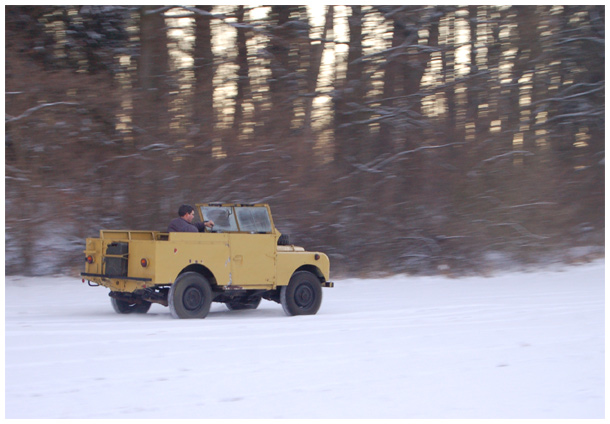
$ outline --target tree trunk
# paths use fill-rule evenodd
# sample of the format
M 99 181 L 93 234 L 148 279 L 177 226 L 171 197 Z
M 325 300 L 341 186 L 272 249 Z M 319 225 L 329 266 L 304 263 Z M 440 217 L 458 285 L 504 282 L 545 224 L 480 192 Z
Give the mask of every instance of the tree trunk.
M 194 122 L 195 126 L 198 130 L 194 140 L 199 152 L 205 157 L 211 157 L 214 132 L 215 119 L 214 106 L 214 82 L 215 70 L 214 55 L 212 49 L 211 17 L 205 15 L 195 14 L 195 38 L 194 57 L 195 79 L 194 102 Z M 198 6 L 197 8 L 208 13 L 212 11 L 213 6 Z
M 237 92 L 235 98 L 235 109 L 233 123 L 233 136 L 231 142 L 227 147 L 227 155 L 231 158 L 238 150 L 241 131 L 244 125 L 244 104 L 247 99 L 251 99 L 251 92 L 249 70 L 249 64 L 246 33 L 246 29 L 242 26 L 237 28 L 237 65 L 238 69 L 237 74 L 238 78 L 237 83 Z M 238 24 L 244 24 L 245 13 L 244 6 L 237 6 L 236 13 Z
M 140 10 L 140 43 L 141 47 L 138 65 L 138 79 L 137 84 L 139 93 L 134 110 L 134 120 L 137 126 L 136 135 L 140 146 L 148 144 L 169 142 L 168 132 L 169 128 L 168 102 L 169 88 L 168 80 L 169 58 L 167 47 L 167 40 L 165 19 L 162 13 L 153 11 L 157 8 L 153 6 L 143 6 Z

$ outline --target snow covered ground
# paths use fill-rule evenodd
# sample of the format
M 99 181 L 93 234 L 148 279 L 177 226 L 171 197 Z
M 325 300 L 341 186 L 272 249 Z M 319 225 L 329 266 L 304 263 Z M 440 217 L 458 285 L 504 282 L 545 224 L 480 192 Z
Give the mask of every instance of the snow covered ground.
M 147 315 L 118 315 L 112 309 L 106 288 L 91 288 L 74 277 L 6 277 L 5 299 L 5 418 L 600 418 L 604 418 L 604 303 L 604 261 L 553 271 L 505 274 L 491 278 L 394 277 L 381 279 L 353 279 L 336 281 L 336 288 L 324 289 L 322 308 L 316 316 L 286 317 L 280 305 L 266 301 L 255 311 L 228 311 L 224 305 L 214 303 L 210 315 L 204 320 L 173 320 L 168 309 L 154 304 Z

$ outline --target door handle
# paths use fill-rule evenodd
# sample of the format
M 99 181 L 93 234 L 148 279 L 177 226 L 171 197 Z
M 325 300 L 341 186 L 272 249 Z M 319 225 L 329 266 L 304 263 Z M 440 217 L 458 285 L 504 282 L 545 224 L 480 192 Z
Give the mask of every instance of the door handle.
M 233 261 L 235 262 L 242 263 L 243 261 L 243 256 L 241 255 L 237 255 L 233 257 Z

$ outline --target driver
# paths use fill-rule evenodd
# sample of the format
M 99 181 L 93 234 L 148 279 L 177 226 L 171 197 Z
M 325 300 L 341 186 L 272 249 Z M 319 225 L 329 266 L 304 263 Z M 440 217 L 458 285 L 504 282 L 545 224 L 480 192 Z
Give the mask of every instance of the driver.
M 208 221 L 192 223 L 195 215 L 193 206 L 187 205 L 181 205 L 178 211 L 179 217 L 172 220 L 168 227 L 168 232 L 200 232 L 205 231 L 205 227 L 210 228 L 214 227 L 214 222 L 210 220 Z

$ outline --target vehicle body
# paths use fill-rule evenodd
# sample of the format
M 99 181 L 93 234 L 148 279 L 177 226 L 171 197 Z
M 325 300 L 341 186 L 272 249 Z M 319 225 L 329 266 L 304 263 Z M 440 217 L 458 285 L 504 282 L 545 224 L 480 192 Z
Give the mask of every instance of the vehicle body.
M 179 318 L 203 318 L 207 315 L 212 301 L 225 303 L 229 309 L 255 309 L 262 298 L 280 303 L 287 315 L 305 315 L 318 313 L 322 298 L 322 287 L 332 287 L 333 283 L 329 281 L 330 264 L 327 256 L 320 252 L 309 252 L 302 248 L 285 243 L 285 237 L 274 226 L 269 206 L 265 204 L 237 204 L 208 203 L 195 205 L 201 220 L 215 222 L 213 228 L 200 233 L 117 230 L 100 230 L 100 238 L 87 238 L 85 251 L 86 261 L 85 272 L 81 273 L 84 281 L 109 288 L 113 307 L 118 313 L 147 312 L 153 302 L 169 306 L 172 316 Z

